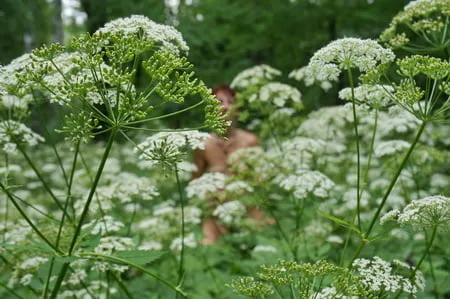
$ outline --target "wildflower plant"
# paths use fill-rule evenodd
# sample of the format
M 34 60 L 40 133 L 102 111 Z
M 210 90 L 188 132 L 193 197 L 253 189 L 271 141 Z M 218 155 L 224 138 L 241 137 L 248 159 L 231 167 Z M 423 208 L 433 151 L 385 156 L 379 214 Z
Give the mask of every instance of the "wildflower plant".
M 99 185 L 116 139 L 120 135 L 135 145 L 129 131 L 158 131 L 157 127 L 147 127 L 151 122 L 177 115 L 189 110 L 204 107 L 204 118 L 197 128 L 209 129 L 219 134 L 223 133 L 226 125 L 218 103 L 204 83 L 198 79 L 192 71 L 193 67 L 184 56 L 189 48 L 180 33 L 173 27 L 157 24 L 143 16 L 134 15 L 130 17 L 111 21 L 91 35 L 83 34 L 73 39 L 67 48 L 59 44 L 45 45 L 1 68 L 0 76 L 1 124 L 1 148 L 7 156 L 20 153 L 25 159 L 45 190 L 54 201 L 59 210 L 56 222 L 56 238 L 47 236 L 37 222 L 23 209 L 10 181 L 2 181 L 1 186 L 4 193 L 31 227 L 37 236 L 36 242 L 44 242 L 49 249 L 46 254 L 50 265 L 45 282 L 39 289 L 44 297 L 55 298 L 64 286 L 71 264 L 65 261 L 60 268 L 53 267 L 59 257 L 98 260 L 99 265 L 117 263 L 136 267 L 156 278 L 180 294 L 185 295 L 180 287 L 182 271 L 181 260 L 179 282 L 175 285 L 146 270 L 116 253 L 134 249 L 136 245 L 125 240 L 127 245 L 115 237 L 105 236 L 92 251 L 82 245 L 87 231 L 102 235 L 108 228 L 110 232 L 121 231 L 123 224 L 115 224 L 104 217 L 98 224 L 86 225 L 94 198 L 98 197 Z M 174 168 L 181 160 L 181 155 L 188 147 L 197 148 L 207 134 L 198 132 L 165 132 L 156 134 L 139 146 L 141 158 L 147 161 L 157 161 Z M 45 133 L 43 137 L 26 127 L 27 116 L 31 114 L 30 105 L 37 105 L 50 102 L 66 123 L 55 131 L 64 135 L 71 146 L 73 157 L 70 165 L 64 165 L 46 121 L 42 119 Z M 90 176 L 90 186 L 81 192 L 86 199 L 77 209 L 77 213 L 69 213 L 69 207 L 74 207 L 74 197 L 81 190 L 75 190 L 79 160 L 83 158 L 83 145 L 102 134 L 108 136 L 96 170 Z M 45 141 L 53 148 L 59 160 L 59 168 L 65 180 L 62 194 L 58 193 L 44 175 L 37 162 L 33 160 L 28 148 Z M 197 102 L 169 114 L 160 115 L 156 108 L 168 103 L 181 104 L 188 98 L 198 97 Z M 138 88 L 135 84 L 137 71 L 141 66 L 150 78 L 146 88 Z M 98 268 L 115 271 L 121 267 Z M 69 238 L 68 242 L 62 242 L 63 238 Z M 131 195 L 122 193 L 123 198 Z

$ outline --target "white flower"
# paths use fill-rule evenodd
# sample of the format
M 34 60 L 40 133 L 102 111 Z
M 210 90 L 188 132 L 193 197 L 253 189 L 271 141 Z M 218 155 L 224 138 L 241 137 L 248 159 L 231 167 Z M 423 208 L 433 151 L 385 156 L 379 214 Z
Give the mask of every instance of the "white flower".
M 30 284 L 33 277 L 33 274 L 27 274 L 23 276 L 20 280 L 20 284 L 22 284 L 24 286 L 28 286 Z
M 392 140 L 388 141 L 383 141 L 379 143 L 376 147 L 374 152 L 376 157 L 380 158 L 383 157 L 388 156 L 399 153 L 402 153 L 411 146 L 410 143 L 403 140 Z
M 32 271 L 33 271 L 37 270 L 40 266 L 42 264 L 48 261 L 48 258 L 36 257 L 25 260 L 23 263 L 20 264 L 19 268 L 23 270 Z
M 135 36 L 142 33 L 142 39 L 146 41 L 154 43 L 161 46 L 164 49 L 169 51 L 174 54 L 178 55 L 182 52 L 187 52 L 189 49 L 180 32 L 171 26 L 158 24 L 154 22 L 142 15 L 133 15 L 129 17 L 116 19 L 107 23 L 93 34 L 99 34 L 103 33 L 110 34 L 121 34 Z
M 269 245 L 258 245 L 254 247 L 252 252 L 255 253 L 264 252 L 262 253 L 267 252 L 275 253 L 277 252 L 277 248 L 273 246 Z
M 197 247 L 198 244 L 195 237 L 194 233 L 190 233 L 184 236 L 184 246 L 187 247 L 193 248 Z M 175 239 L 174 239 L 171 244 L 170 247 L 171 250 L 176 251 L 180 251 L 182 246 L 182 239 L 183 238 L 179 237 Z
M 91 234 L 95 235 L 99 234 L 104 235 L 111 232 L 116 232 L 120 230 L 120 229 L 124 227 L 123 223 L 119 221 L 115 221 L 113 217 L 106 215 L 100 219 L 97 219 L 90 222 L 82 226 L 82 229 L 88 229 L 92 227 Z
M 215 172 L 213 173 L 205 173 L 200 177 L 191 181 L 186 188 L 187 197 L 191 198 L 195 197 L 206 201 L 208 194 L 216 192 L 225 188 L 225 183 L 227 179 L 226 175 L 222 173 Z
M 184 153 L 184 148 L 197 149 L 204 149 L 204 141 L 211 136 L 207 133 L 196 131 L 181 131 L 177 132 L 159 132 L 149 137 L 143 142 L 139 144 L 134 151 L 140 153 L 139 159 L 145 160 L 149 162 L 151 167 L 158 162 L 168 166 L 173 166 L 180 162 L 180 158 Z
M 134 248 L 134 243 L 132 239 L 127 237 L 120 237 L 113 236 L 109 237 L 105 237 L 101 238 L 99 243 L 94 250 L 95 253 L 110 255 L 114 252 L 119 251 L 124 251 L 129 250 Z
M 311 296 L 307 299 L 357 299 L 360 297 L 356 296 L 347 296 L 343 295 L 336 290 L 336 288 L 332 287 L 328 287 L 323 289 L 318 293 L 310 295 Z
M 366 259 L 358 259 L 353 262 L 353 267 L 359 274 L 363 285 L 373 292 L 378 293 L 381 291 L 385 291 L 394 293 L 400 290 L 415 295 L 419 290 L 423 290 L 424 285 L 420 277 L 422 274 L 417 271 L 413 282 L 406 278 L 400 275 L 396 275 L 391 263 L 387 262 L 376 256 L 372 260 Z M 396 267 L 403 267 L 397 263 L 394 263 Z
M 344 240 L 339 236 L 335 235 L 331 235 L 326 238 L 326 241 L 330 243 L 343 244 L 344 242 Z
M 256 66 L 244 70 L 237 75 L 236 76 L 231 83 L 232 88 L 240 89 L 244 89 L 249 86 L 258 84 L 263 82 L 272 80 L 275 77 L 281 75 L 280 71 L 269 66 L 264 64 Z
M 14 153 L 16 149 L 16 143 L 19 142 L 25 143 L 28 146 L 34 146 L 41 142 L 45 141 L 43 137 L 33 131 L 23 124 L 12 120 L 8 120 L 0 122 L 0 145 L 4 151 L 10 153 Z
M 239 223 L 246 214 L 247 213 L 246 208 L 241 202 L 237 201 L 230 201 L 222 204 L 217 207 L 213 212 L 213 216 L 217 216 L 220 221 L 227 225 L 239 224 Z
M 366 104 L 372 107 L 379 108 L 384 107 L 388 105 L 392 102 L 390 95 L 394 90 L 393 86 L 387 85 L 360 85 L 354 89 L 354 94 L 355 100 L 361 103 Z M 343 88 L 339 93 L 339 98 L 344 100 L 351 101 L 351 88 Z
M 163 249 L 163 245 L 161 243 L 154 241 L 149 241 L 141 244 L 138 248 L 140 250 L 161 250 Z
M 421 229 L 425 227 L 429 227 L 438 226 L 442 229 L 447 230 L 450 224 L 450 198 L 444 196 L 436 195 L 414 200 L 409 204 L 398 214 L 397 221 L 402 225 L 410 225 L 417 229 Z
M 333 41 L 319 50 L 314 54 L 306 68 L 300 70 L 291 75 L 305 81 L 305 85 L 311 85 L 317 82 L 326 84 L 323 86 L 328 87 L 330 81 L 337 81 L 342 70 L 346 70 L 356 68 L 361 72 L 366 72 L 372 69 L 379 63 L 383 64 L 394 60 L 395 56 L 390 49 L 385 49 L 375 41 L 368 39 L 364 40 L 356 38 L 344 38 Z
M 225 190 L 237 193 L 246 192 L 253 192 L 254 189 L 247 183 L 243 181 L 235 181 L 226 185 Z
M 290 175 L 280 182 L 280 186 L 288 191 L 293 191 L 293 196 L 300 198 L 306 198 L 310 195 L 322 198 L 326 198 L 328 196 L 328 192 L 333 188 L 335 184 L 326 176 L 319 171 L 299 170 L 296 174 Z
M 269 102 L 276 106 L 280 107 L 284 107 L 287 101 L 290 100 L 296 103 L 301 103 L 301 93 L 295 88 L 289 85 L 277 82 L 272 82 L 262 86 L 260 90 L 257 98 L 251 99 L 254 101 L 258 100 L 262 102 Z

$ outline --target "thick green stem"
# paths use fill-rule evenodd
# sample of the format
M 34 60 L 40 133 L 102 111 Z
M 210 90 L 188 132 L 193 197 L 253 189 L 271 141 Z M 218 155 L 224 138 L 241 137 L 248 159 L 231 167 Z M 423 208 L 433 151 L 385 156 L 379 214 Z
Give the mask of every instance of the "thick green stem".
M 358 246 L 354 255 L 350 262 L 349 267 L 351 267 L 352 262 L 359 256 L 367 241 L 381 212 L 381 211 L 385 204 L 398 179 L 410 156 L 418 142 L 423 132 L 427 122 L 423 121 L 419 128 L 415 138 L 408 151 L 403 159 L 401 164 L 399 168 L 395 174 L 374 216 L 373 217 L 369 227 L 365 234 L 365 238 L 363 238 Z

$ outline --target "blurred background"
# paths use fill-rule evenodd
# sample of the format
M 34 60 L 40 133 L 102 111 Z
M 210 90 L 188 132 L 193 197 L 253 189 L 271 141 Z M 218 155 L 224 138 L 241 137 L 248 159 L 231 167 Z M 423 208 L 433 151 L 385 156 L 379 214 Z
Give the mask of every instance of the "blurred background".
M 16 57 L 45 43 L 56 42 L 67 43 L 73 35 L 84 31 L 93 32 L 109 20 L 134 14 L 141 14 L 147 16 L 155 22 L 173 25 L 182 33 L 190 48 L 189 59 L 195 65 L 198 76 L 210 87 L 223 83 L 229 83 L 237 73 L 248 67 L 264 63 L 281 70 L 284 74 L 283 80 L 295 85 L 299 85 L 286 78 L 289 72 L 306 64 L 314 52 L 331 41 L 341 37 L 377 38 L 388 25 L 393 16 L 404 7 L 409 0 L 214 0 L 0 0 L 0 64 L 6 64 Z M 303 94 L 303 100 L 308 110 L 316 109 L 321 106 L 336 104 L 337 99 L 335 95 L 341 86 L 337 86 L 326 95 L 318 88 L 309 88 L 305 91 L 298 86 Z

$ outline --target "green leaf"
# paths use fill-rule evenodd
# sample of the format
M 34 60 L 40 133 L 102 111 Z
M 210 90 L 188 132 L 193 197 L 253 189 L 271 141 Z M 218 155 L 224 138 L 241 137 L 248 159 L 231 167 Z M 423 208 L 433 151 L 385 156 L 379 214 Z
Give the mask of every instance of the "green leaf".
M 354 225 L 344 220 L 326 213 L 319 210 L 319 212 L 321 215 L 334 222 L 341 226 L 345 227 L 358 233 L 358 235 L 362 236 L 362 235 L 359 229 Z
M 147 264 L 156 260 L 167 254 L 167 251 L 162 251 L 140 250 L 133 250 L 131 251 L 119 251 L 115 252 L 114 256 L 128 261 L 138 265 L 142 265 Z
M 0 244 L 0 247 L 11 248 L 32 252 L 40 252 L 48 254 L 54 254 L 54 250 L 44 244 L 35 242 L 35 246 L 25 245 L 9 244 L 5 244 L 7 243 Z

